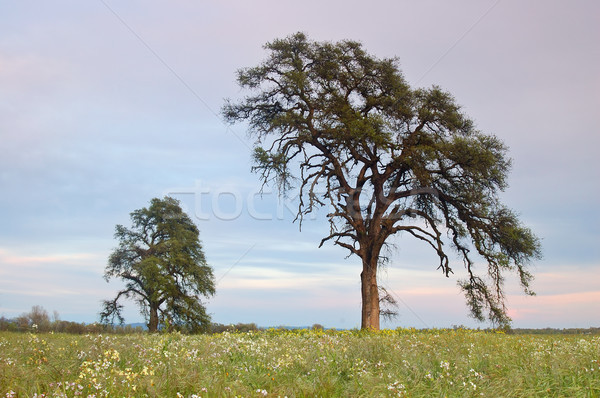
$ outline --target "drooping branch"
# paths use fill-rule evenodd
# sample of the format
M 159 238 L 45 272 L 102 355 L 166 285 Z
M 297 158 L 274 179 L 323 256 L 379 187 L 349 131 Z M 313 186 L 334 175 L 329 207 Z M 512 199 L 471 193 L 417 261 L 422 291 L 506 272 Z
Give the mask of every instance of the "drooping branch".
M 113 300 L 107 300 L 103 301 L 103 309 L 100 313 L 100 322 L 107 324 L 115 324 L 115 319 L 119 321 L 117 322 L 122 325 L 124 323 L 124 319 L 121 313 L 123 308 L 122 304 L 118 303 L 119 299 L 123 296 L 127 298 L 132 293 L 132 289 L 126 289 L 118 292 L 116 296 Z

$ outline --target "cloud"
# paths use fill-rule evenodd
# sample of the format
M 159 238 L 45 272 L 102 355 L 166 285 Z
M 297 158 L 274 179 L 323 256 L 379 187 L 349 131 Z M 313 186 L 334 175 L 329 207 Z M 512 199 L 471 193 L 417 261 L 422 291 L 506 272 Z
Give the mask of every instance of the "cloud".
M 33 255 L 12 249 L 0 248 L 0 315 L 11 317 L 26 311 L 33 305 L 42 305 L 49 310 L 58 310 L 61 314 L 73 316 L 68 320 L 87 321 L 93 321 L 99 308 L 100 300 L 109 296 L 115 288 L 103 282 L 102 277 L 105 259 L 102 253 L 90 252 L 48 252 L 43 250 L 37 250 L 41 253 Z M 30 248 L 26 251 L 34 251 Z
M 532 297 L 510 297 L 510 303 L 509 316 L 513 317 L 515 327 L 549 327 L 560 328 L 579 327 L 584 328 L 600 326 L 600 319 L 597 317 L 600 312 L 600 290 L 590 291 L 560 294 L 543 295 Z
M 56 254 L 50 254 L 42 256 L 35 256 L 25 255 L 18 253 L 13 250 L 2 248 L 0 248 L 0 262 L 10 265 L 25 266 L 30 266 L 34 267 L 41 266 L 51 263 L 58 263 L 75 265 L 93 259 L 97 259 L 97 255 L 90 253 Z
M 345 287 L 355 285 L 357 280 L 354 276 L 346 272 L 345 273 L 339 272 L 340 267 L 336 267 L 338 271 L 325 264 L 320 272 L 313 267 L 311 273 L 295 268 L 296 272 L 289 271 L 289 264 L 282 264 L 283 267 L 273 268 L 257 267 L 247 266 L 239 267 L 225 276 L 218 284 L 218 289 L 229 290 L 239 289 L 246 290 L 260 290 L 266 294 L 270 291 L 290 291 L 295 290 L 310 291 L 333 288 L 341 286 Z
M 536 272 L 533 288 L 536 293 L 533 297 L 521 295 L 510 294 L 508 299 L 509 313 L 513 319 L 516 327 L 583 327 L 598 326 L 600 322 L 598 315 L 600 311 L 600 288 L 597 283 L 597 277 L 600 273 L 600 264 L 575 265 L 547 266 L 548 270 L 543 272 Z

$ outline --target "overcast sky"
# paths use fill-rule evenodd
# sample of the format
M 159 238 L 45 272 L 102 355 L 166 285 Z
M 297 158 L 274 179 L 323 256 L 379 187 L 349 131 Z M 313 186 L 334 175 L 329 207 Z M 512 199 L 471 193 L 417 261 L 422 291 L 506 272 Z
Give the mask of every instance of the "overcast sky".
M 243 94 L 235 83 L 235 70 L 259 63 L 265 56 L 264 43 L 302 30 L 314 40 L 357 39 L 375 57 L 398 57 L 407 82 L 416 87 L 438 85 L 452 93 L 481 131 L 499 136 L 510 148 L 513 165 L 508 188 L 501 198 L 542 238 L 544 259 L 533 264 L 535 297 L 524 296 L 513 277 L 506 281 L 514 327 L 600 327 L 600 176 L 597 160 L 600 137 L 600 3 L 596 1 L 370 1 L 122 1 L 17 1 L 0 4 L 0 316 L 14 317 L 39 304 L 68 320 L 96 322 L 102 299 L 110 298 L 122 284 L 105 282 L 102 277 L 109 253 L 116 245 L 113 235 L 116 224 L 129 225 L 129 212 L 148 205 L 151 198 L 170 195 L 178 199 L 199 226 L 206 255 L 216 274 L 218 294 L 207 303 L 215 323 L 255 322 L 260 325 L 313 325 L 347 328 L 360 326 L 360 262 L 336 246 L 317 247 L 328 228 L 323 212 L 306 221 L 301 232 L 293 222 L 294 198 L 281 202 L 269 188 L 261 198 L 258 176 L 250 172 L 252 143 L 243 124 L 228 129 L 218 114 L 225 98 L 239 99 Z M 455 263 L 456 274 L 447 279 L 437 270 L 435 253 L 407 236 L 399 236 L 381 280 L 399 302 L 400 317 L 384 326 L 444 327 L 459 324 L 474 326 L 456 282 L 464 274 L 461 263 Z M 126 308 L 126 322 L 142 320 L 133 303 Z

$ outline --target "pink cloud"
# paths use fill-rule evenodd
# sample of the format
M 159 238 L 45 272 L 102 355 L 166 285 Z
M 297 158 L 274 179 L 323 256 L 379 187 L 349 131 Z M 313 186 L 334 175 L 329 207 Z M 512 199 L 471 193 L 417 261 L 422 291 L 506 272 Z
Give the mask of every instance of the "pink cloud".
M 530 326 L 542 327 L 546 325 L 549 327 L 587 327 L 600 325 L 600 291 L 586 291 L 578 292 L 549 295 L 543 295 L 531 297 L 525 296 L 511 296 L 509 299 L 509 314 L 514 321 L 516 327 L 532 327 Z
M 0 248 L 0 265 L 34 266 L 53 263 L 70 264 L 75 262 L 79 263 L 83 261 L 88 261 L 96 259 L 96 255 L 89 253 L 56 254 L 51 254 L 39 256 L 32 256 L 15 253 L 5 249 Z

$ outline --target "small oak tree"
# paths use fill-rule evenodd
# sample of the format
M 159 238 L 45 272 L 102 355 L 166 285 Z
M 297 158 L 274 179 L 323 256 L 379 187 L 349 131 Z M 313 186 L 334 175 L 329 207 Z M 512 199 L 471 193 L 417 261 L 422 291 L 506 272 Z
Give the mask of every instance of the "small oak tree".
M 320 242 L 331 241 L 361 258 L 362 327 L 378 329 L 382 302 L 388 295 L 378 286 L 377 271 L 384 258 L 382 251 L 391 235 L 403 233 L 427 243 L 439 258 L 439 268 L 447 278 L 452 271 L 447 246 L 452 247 L 464 261 L 468 277 L 459 283 L 465 293 L 472 315 L 480 321 L 487 316 L 497 324 L 509 322 L 504 302 L 503 281 L 505 271 L 516 271 L 525 292 L 533 294 L 529 289 L 532 276 L 525 267 L 529 261 L 540 256 L 539 241 L 532 232 L 521 224 L 514 212 L 501 204 L 497 194 L 506 187 L 506 178 L 510 165 L 505 145 L 497 138 L 477 131 L 472 121 L 463 114 L 451 95 L 438 88 L 412 89 L 403 78 L 396 59 L 378 59 L 365 52 L 360 43 L 348 40 L 335 43 L 310 41 L 303 33 L 265 44 L 270 56 L 258 66 L 239 70 L 237 78 L 241 87 L 253 92 L 238 103 L 227 101 L 222 111 L 228 122 L 248 121 L 251 133 L 256 137 L 253 170 L 259 172 L 263 183 L 276 182 L 283 194 L 298 180 L 300 197 L 297 220 L 321 206 L 329 206 L 330 233 Z M 476 272 L 478 265 L 472 255 L 473 249 L 486 262 L 487 277 Z
M 119 291 L 114 299 L 104 301 L 103 310 L 100 315 L 102 322 L 112 323 L 116 320 L 123 323 L 121 298 L 132 298 L 138 303 L 148 322 L 147 325 L 150 332 L 156 331 L 160 325 L 192 332 L 200 331 L 209 325 L 210 318 L 200 300 L 200 296 L 208 297 L 215 294 L 213 271 L 206 261 L 199 238 L 199 230 L 189 217 L 182 210 L 178 201 L 170 197 L 163 199 L 153 198 L 148 208 L 142 208 L 131 213 L 132 228 L 128 229 L 121 225 L 116 226 L 115 238 L 119 241 L 119 245 L 110 256 L 104 277 L 107 281 L 112 278 L 119 278 L 126 282 L 125 288 Z

